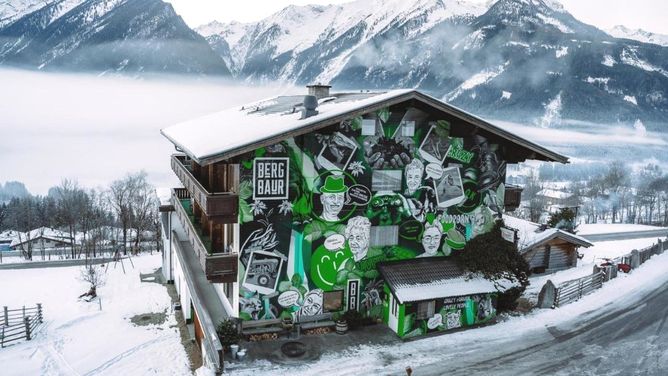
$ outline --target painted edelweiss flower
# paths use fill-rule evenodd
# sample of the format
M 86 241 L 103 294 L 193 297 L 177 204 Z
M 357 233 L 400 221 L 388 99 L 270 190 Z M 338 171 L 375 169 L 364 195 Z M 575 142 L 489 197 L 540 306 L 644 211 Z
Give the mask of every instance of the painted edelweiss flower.
M 264 214 L 264 210 L 268 209 L 265 203 L 261 201 L 255 200 L 254 202 L 250 204 L 250 207 L 254 215 L 259 215 Z
M 279 206 L 279 213 L 283 215 L 287 215 L 287 214 L 292 212 L 292 210 L 293 204 L 286 200 L 283 200 L 281 204 Z
M 352 175 L 356 177 L 359 175 L 364 173 L 365 169 L 365 168 L 360 161 L 351 162 L 348 168 L 351 172 Z

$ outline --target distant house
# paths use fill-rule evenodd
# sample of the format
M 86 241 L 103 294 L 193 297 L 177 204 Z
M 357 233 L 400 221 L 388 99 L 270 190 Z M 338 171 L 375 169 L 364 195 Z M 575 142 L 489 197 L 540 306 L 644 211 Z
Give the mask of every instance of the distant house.
M 14 240 L 19 238 L 19 236 L 24 235 L 24 234 L 14 230 L 7 230 L 5 231 L 0 233 L 0 252 L 3 251 L 10 251 L 11 249 L 11 244 Z
M 557 205 L 567 206 L 576 204 L 574 195 L 571 193 L 559 190 L 553 189 L 544 189 L 536 193 L 537 197 L 542 198 L 548 206 Z
M 580 247 L 591 247 L 593 244 L 581 237 L 559 229 L 551 228 L 545 228 L 545 226 L 521 219 L 506 215 L 503 218 L 506 227 L 516 231 L 516 241 L 520 252 L 527 261 L 532 271 L 535 273 L 553 272 L 577 266 L 578 253 L 577 250 Z
M 72 243 L 69 234 L 58 230 L 46 227 L 40 227 L 22 235 L 14 239 L 11 244 L 11 248 L 15 250 L 24 251 L 32 250 L 34 252 L 43 250 L 58 249 L 71 246 Z

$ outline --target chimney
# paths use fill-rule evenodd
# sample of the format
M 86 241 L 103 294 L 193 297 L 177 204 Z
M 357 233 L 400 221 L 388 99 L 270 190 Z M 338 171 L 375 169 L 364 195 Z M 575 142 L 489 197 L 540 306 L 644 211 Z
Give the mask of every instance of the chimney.
M 318 83 L 317 84 L 307 85 L 308 91 L 308 95 L 314 96 L 319 100 L 323 98 L 326 98 L 330 96 L 330 90 L 331 86 L 329 85 L 325 85 Z
M 318 114 L 317 108 L 318 106 L 318 98 L 313 95 L 306 95 L 303 100 L 303 105 L 304 109 L 302 110 L 301 119 L 304 119 Z

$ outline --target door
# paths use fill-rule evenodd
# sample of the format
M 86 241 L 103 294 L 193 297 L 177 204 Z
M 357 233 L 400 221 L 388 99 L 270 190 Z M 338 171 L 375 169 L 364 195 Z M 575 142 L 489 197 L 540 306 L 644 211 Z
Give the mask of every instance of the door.
M 399 307 L 398 300 L 392 295 L 394 294 L 389 294 L 389 308 L 390 310 L 388 318 L 388 326 L 396 333 L 398 333 L 398 325 Z

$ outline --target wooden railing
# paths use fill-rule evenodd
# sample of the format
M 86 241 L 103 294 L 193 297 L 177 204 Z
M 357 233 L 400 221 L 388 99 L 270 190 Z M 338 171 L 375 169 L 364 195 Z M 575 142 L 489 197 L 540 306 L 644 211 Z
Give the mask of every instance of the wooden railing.
M 236 223 L 238 220 L 238 195 L 231 192 L 209 192 L 194 176 L 189 168 L 184 164 L 185 160 L 185 156 L 176 155 L 172 155 L 171 162 L 172 169 L 185 187 L 207 216 L 212 217 L 223 217 L 226 223 Z
M 226 248 L 226 252 L 217 253 L 213 253 L 210 247 L 207 247 L 200 236 L 197 227 L 192 221 L 181 201 L 188 198 L 187 191 L 180 189 L 173 189 L 172 199 L 176 214 L 185 230 L 188 240 L 191 245 L 208 280 L 222 283 L 237 282 L 238 262 L 238 254 L 233 252 L 231 248 Z
M 25 306 L 20 309 L 8 309 L 8 306 L 3 307 L 2 317 L 0 317 L 0 348 L 3 348 L 16 342 L 23 339 L 27 340 L 31 340 L 35 331 L 43 322 L 42 304 L 38 304 L 34 307 L 30 307 L 26 308 Z
M 557 288 L 556 298 L 555 301 L 555 305 L 558 306 L 572 302 L 577 300 L 601 287 L 605 278 L 605 273 L 601 272 L 595 274 L 562 283 Z

